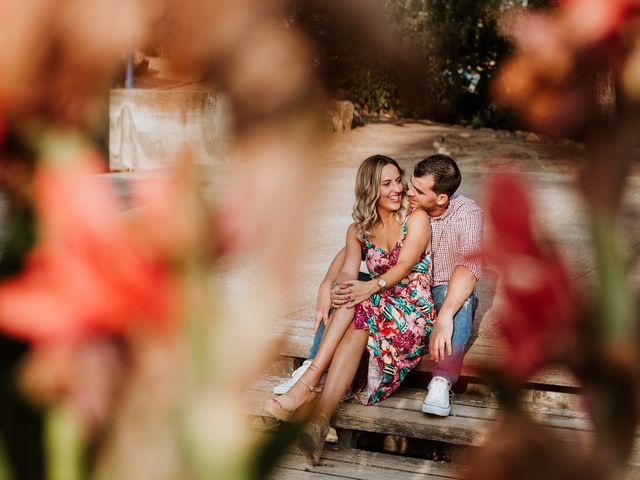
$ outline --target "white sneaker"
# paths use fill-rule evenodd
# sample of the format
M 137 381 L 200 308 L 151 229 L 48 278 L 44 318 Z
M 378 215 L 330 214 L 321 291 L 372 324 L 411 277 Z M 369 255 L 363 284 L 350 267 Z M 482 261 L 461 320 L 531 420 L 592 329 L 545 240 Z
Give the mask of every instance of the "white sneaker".
M 428 387 L 428 392 L 422 404 L 422 412 L 445 417 L 449 415 L 451 410 L 450 403 L 450 386 L 448 381 L 445 377 L 437 376 L 432 379 Z
M 289 379 L 273 388 L 273 393 L 277 395 L 281 395 L 286 394 L 289 390 L 298 380 L 305 372 L 311 364 L 313 360 L 309 359 L 304 361 L 302 365 L 294 371 Z

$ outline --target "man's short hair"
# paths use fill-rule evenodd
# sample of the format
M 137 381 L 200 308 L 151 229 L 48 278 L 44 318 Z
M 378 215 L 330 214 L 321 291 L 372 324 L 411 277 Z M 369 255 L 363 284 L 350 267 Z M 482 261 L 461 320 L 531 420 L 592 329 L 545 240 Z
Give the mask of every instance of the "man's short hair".
M 446 194 L 449 198 L 456 192 L 461 182 L 461 173 L 455 161 L 450 156 L 442 154 L 435 154 L 427 157 L 416 164 L 414 170 L 414 177 L 420 178 L 430 174 L 434 179 L 433 191 L 437 194 Z

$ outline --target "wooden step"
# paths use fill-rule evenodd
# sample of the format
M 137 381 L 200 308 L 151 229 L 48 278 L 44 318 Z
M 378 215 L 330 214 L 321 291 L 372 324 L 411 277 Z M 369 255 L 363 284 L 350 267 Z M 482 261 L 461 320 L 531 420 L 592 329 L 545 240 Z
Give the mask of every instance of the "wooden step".
M 325 448 L 319 465 L 311 467 L 306 464 L 304 456 L 294 449 L 280 458 L 266 477 L 269 480 L 308 480 L 331 479 L 384 480 L 402 480 L 406 479 L 437 480 L 458 479 L 464 476 L 467 467 L 452 462 L 434 461 L 367 451 L 354 448 L 341 448 L 337 449 Z M 637 480 L 640 476 L 640 467 L 629 466 L 621 480 Z
M 422 389 L 402 387 L 385 400 L 372 406 L 366 406 L 354 401 L 340 403 L 332 420 L 332 425 L 338 429 L 372 432 L 432 440 L 458 445 L 482 446 L 502 414 L 496 399 L 492 397 L 485 398 L 471 395 L 455 395 L 452 400 L 452 408 L 451 415 L 445 418 L 428 415 L 421 412 L 421 405 L 426 392 Z M 589 417 L 579 408 L 580 400 L 578 395 L 574 395 L 575 399 L 564 408 L 557 408 L 546 403 L 532 402 L 525 402 L 524 407 L 529 413 L 532 419 L 545 428 L 551 429 L 557 437 L 573 448 L 588 448 L 592 439 L 592 427 Z M 282 379 L 270 376 L 256 383 L 247 398 L 247 413 L 258 416 L 269 416 L 263 407 L 271 393 L 271 388 Z M 640 442 L 636 441 L 628 464 L 640 466 Z
M 482 368 L 498 366 L 503 358 L 505 348 L 499 340 L 479 338 L 471 338 L 463 363 L 461 375 L 467 377 L 482 380 Z M 301 359 L 306 359 L 312 344 L 314 333 L 310 322 L 299 320 L 283 319 L 276 329 L 276 335 L 284 341 L 279 353 L 283 356 Z M 551 367 L 540 370 L 529 379 L 529 383 L 533 385 L 545 385 L 555 388 L 560 387 L 579 388 L 579 383 L 571 373 L 564 368 Z M 416 371 L 431 372 L 435 363 L 425 356 L 416 368 Z
M 463 472 L 449 463 L 418 459 L 354 449 L 343 449 L 333 450 L 326 447 L 319 466 L 310 467 L 306 464 L 304 456 L 296 452 L 287 453 L 277 462 L 275 467 L 266 478 L 273 480 L 310 480 L 331 478 L 336 479 L 378 480 L 433 479 L 459 479 Z

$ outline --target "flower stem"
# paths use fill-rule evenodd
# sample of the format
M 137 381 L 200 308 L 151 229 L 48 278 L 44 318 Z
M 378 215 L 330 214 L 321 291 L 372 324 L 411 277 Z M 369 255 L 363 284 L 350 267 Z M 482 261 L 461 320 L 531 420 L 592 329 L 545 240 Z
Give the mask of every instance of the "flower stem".
M 11 480 L 13 477 L 11 473 L 9 462 L 6 453 L 4 442 L 1 438 L 0 441 L 0 480 Z
M 81 428 L 78 420 L 66 406 L 56 406 L 48 411 L 46 415 L 45 440 L 45 445 L 47 456 L 47 480 L 80 480 L 84 479 L 83 470 L 83 444 Z

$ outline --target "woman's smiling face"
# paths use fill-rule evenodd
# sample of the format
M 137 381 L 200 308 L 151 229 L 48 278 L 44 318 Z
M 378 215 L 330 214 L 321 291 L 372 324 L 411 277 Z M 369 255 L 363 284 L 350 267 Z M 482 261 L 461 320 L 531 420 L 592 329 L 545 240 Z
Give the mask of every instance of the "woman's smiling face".
M 380 187 L 380 195 L 378 201 L 378 207 L 381 207 L 390 211 L 395 211 L 400 209 L 405 189 L 402 176 L 396 165 L 388 164 L 383 167 L 381 174 Z

